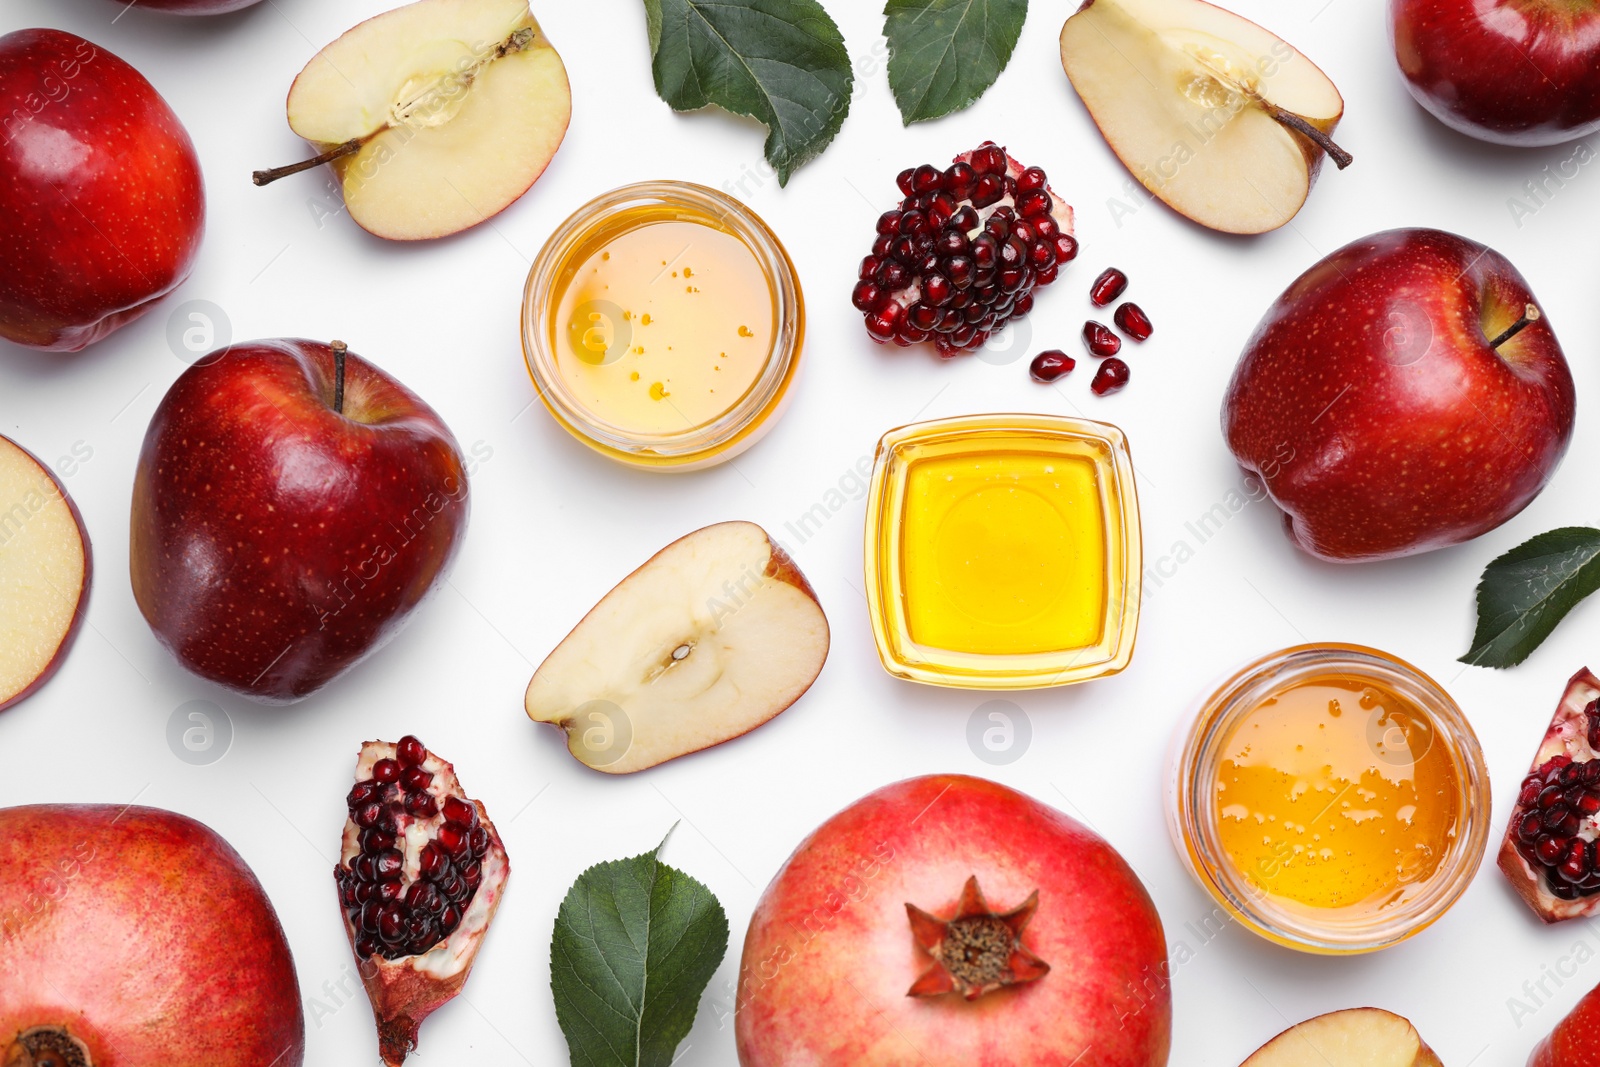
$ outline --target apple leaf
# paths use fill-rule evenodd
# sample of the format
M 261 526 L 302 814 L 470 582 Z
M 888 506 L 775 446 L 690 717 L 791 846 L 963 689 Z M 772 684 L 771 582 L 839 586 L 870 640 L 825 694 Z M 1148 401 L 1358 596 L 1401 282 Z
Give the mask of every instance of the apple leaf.
M 551 943 L 551 983 L 559 1025 L 567 1039 L 572 1067 L 668 1067 L 695 1019 L 699 998 L 727 951 L 729 928 L 723 907 L 705 885 L 658 860 L 663 844 L 641 856 L 598 864 L 584 872 L 569 890 L 560 907 Z
M 890 52 L 888 67 L 889 82 L 905 124 L 939 118 L 970 106 L 990 87 L 1008 63 L 1021 32 L 1027 13 L 1027 0 L 887 0 L 885 30 Z
M 1577 603 L 1600 588 L 1600 529 L 1567 526 L 1538 535 L 1493 560 L 1486 568 L 1477 589 L 1478 622 L 1471 649 L 1459 661 L 1474 665 L 1503 668 L 1522 663 Z
M 839 28 L 816 0 L 644 0 L 656 92 L 676 111 L 691 111 L 715 104 L 731 112 L 751 117 L 769 127 L 764 152 L 784 186 L 794 169 L 819 154 L 836 135 L 849 111 L 854 73 Z

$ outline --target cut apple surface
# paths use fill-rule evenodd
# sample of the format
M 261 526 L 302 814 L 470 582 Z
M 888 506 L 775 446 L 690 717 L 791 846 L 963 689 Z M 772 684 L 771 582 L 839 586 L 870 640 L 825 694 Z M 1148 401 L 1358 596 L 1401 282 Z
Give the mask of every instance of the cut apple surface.
M 1065 22 L 1060 38 L 1061 62 L 1072 84 L 1113 151 L 1151 193 L 1188 218 L 1224 233 L 1260 233 L 1280 227 L 1299 212 L 1326 153 L 1342 168 L 1351 158 L 1328 139 L 1343 113 L 1342 97 L 1327 76 L 1302 54 L 1260 25 L 1201 0 L 1089 0 Z
M 668 545 L 609 592 L 549 655 L 534 674 L 526 694 L 526 711 L 533 720 L 564 728 L 570 752 L 584 764 L 609 773 L 630 773 L 738 737 L 787 709 L 810 687 L 823 666 L 829 647 L 829 626 L 813 591 L 788 555 L 757 524 L 735 521 L 702 528 Z
M 1284 1031 L 1250 1056 L 1241 1067 L 1441 1067 L 1440 1060 L 1424 1042 L 1412 1024 L 1401 1016 L 1377 1008 L 1353 1008 L 1317 1016 Z
M 542 173 L 563 140 L 571 115 L 570 89 L 563 61 L 542 32 L 524 0 L 421 0 L 362 22 L 320 51 L 296 78 L 286 101 L 289 126 L 323 153 L 307 163 L 255 173 L 258 186 L 323 162 L 332 163 L 352 219 L 370 232 L 389 239 L 414 240 L 446 236 L 482 222 L 517 200 Z
M 78 630 L 86 603 L 91 571 L 89 541 L 78 512 L 55 477 L 26 450 L 0 436 L 0 711 L 34 693 L 57 670 Z

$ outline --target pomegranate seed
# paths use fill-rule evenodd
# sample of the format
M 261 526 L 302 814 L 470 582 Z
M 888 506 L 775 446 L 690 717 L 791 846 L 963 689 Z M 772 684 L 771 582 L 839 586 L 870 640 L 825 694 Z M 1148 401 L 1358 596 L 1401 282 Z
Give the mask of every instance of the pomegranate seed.
M 1115 355 L 1120 349 L 1121 341 L 1109 328 L 1100 323 L 1090 320 L 1083 325 L 1082 336 L 1085 346 L 1092 355 L 1103 358 Z
M 889 235 L 880 235 L 875 239 L 871 248 L 871 255 L 882 258 L 888 255 L 894 238 Z
M 913 305 L 907 310 L 906 319 L 910 327 L 920 331 L 926 331 L 934 329 L 940 319 L 941 315 L 939 308 L 919 302 Z
M 869 280 L 861 280 L 855 287 L 852 294 L 852 303 L 859 310 L 865 312 L 873 310 L 883 296 L 882 290 L 873 282 Z
M 866 320 L 866 328 L 875 340 L 883 342 L 892 338 L 900 327 L 901 315 L 900 306 L 891 302 L 867 315 Z
M 1034 295 L 1030 292 L 1016 301 L 1013 310 L 1013 317 L 1019 317 L 1027 314 L 1032 309 L 1034 302 Z M 1036 287 L 1044 284 L 1048 281 L 1041 272 L 1037 277 Z
M 1007 166 L 1007 156 L 1004 149 L 990 142 L 973 151 L 971 165 L 975 173 L 981 176 L 993 176 L 1003 174 Z
M 1123 302 L 1114 313 L 1114 322 L 1120 329 L 1135 341 L 1141 342 L 1147 339 L 1154 330 L 1146 313 L 1137 305 L 1131 302 Z
M 1004 194 L 1004 187 L 1002 181 L 994 175 L 986 175 L 979 178 L 970 197 L 971 203 L 978 208 L 987 207 L 997 202 Z
M 451 796 L 445 798 L 442 805 L 442 810 L 445 820 L 449 823 L 469 829 L 477 825 L 478 819 L 476 806 L 458 797 Z
M 1538 782 L 1524 784 L 1519 794 L 1518 805 L 1524 807 L 1535 805 L 1542 788 Z
M 364 935 L 357 938 L 354 948 L 356 954 L 359 958 L 366 959 L 371 957 L 379 951 L 379 944 L 372 936 Z
M 1025 218 L 1030 217 L 1044 215 L 1050 211 L 1052 204 L 1050 196 L 1041 190 L 1034 190 L 1020 194 L 1017 203 L 1017 212 Z
M 406 905 L 415 911 L 435 912 L 443 907 L 443 899 L 434 885 L 427 882 L 415 882 L 406 893 L 405 900 Z
M 1528 813 L 1521 818 L 1518 825 L 1518 837 L 1526 843 L 1533 842 L 1542 831 L 1542 821 L 1536 813 Z
M 890 210 L 879 217 L 876 226 L 877 234 L 894 234 L 899 232 L 899 225 L 903 214 L 897 210 Z
M 356 783 L 347 795 L 347 807 L 352 811 L 365 804 L 378 796 L 380 791 L 379 784 L 372 780 L 363 780 Z
M 424 819 L 431 818 L 437 814 L 438 809 L 436 800 L 432 795 L 426 792 L 407 793 L 405 801 L 405 811 L 414 817 Z
M 380 783 L 391 783 L 397 781 L 400 773 L 400 765 L 395 759 L 379 759 L 374 765 L 372 771 L 374 780 Z
M 1545 835 L 1541 835 L 1537 840 L 1534 846 L 1535 855 L 1543 862 L 1547 864 L 1554 864 L 1560 861 L 1566 850 L 1567 844 L 1566 840 Z
M 419 872 L 422 877 L 430 881 L 437 881 L 448 873 L 451 867 L 447 852 L 436 842 L 430 842 L 419 855 Z
M 482 825 L 474 827 L 469 836 L 470 842 L 470 854 L 476 859 L 481 859 L 488 853 L 491 841 L 487 830 Z
M 1586 784 L 1591 786 L 1600 785 L 1600 760 L 1592 760 L 1583 764 L 1584 770 L 1583 779 Z
M 374 887 L 375 891 L 372 897 L 382 903 L 399 899 L 403 892 L 403 882 L 398 878 L 377 882 Z
M 1097 306 L 1106 306 L 1122 294 L 1127 287 L 1128 281 L 1126 275 L 1116 268 L 1108 268 L 1100 274 L 1092 285 L 1090 294 L 1092 302 Z
M 1043 189 L 1047 183 L 1046 175 L 1041 168 L 1034 166 L 1023 170 L 1016 180 L 1018 190 L 1022 192 Z
M 1560 802 L 1562 795 L 1562 791 L 1559 785 L 1552 784 L 1541 791 L 1537 802 L 1540 809 L 1550 809 Z
M 440 889 L 451 902 L 458 905 L 463 904 L 470 893 L 470 889 L 465 880 L 458 871 L 452 871 L 445 879 L 438 884 Z
M 461 911 L 453 904 L 447 906 L 440 915 L 439 926 L 442 933 L 447 936 L 452 933 L 460 924 L 462 917 Z
M 942 189 L 944 185 L 944 174 L 940 169 L 928 164 L 923 164 L 914 169 L 912 180 L 912 190 L 916 193 L 927 193 Z
M 913 191 L 913 177 L 915 172 L 915 168 L 907 168 L 899 173 L 896 180 L 897 185 L 903 194 L 910 195 Z
M 910 236 L 903 235 L 893 239 L 890 249 L 891 256 L 899 263 L 908 266 L 914 264 L 921 254 L 918 250 L 916 243 Z
M 407 766 L 414 766 L 422 764 L 426 758 L 427 751 L 424 745 L 414 735 L 406 735 L 398 741 L 396 754 L 400 764 Z
M 1091 383 L 1091 391 L 1098 396 L 1103 396 L 1121 389 L 1127 384 L 1129 377 L 1129 368 L 1125 362 L 1113 357 L 1105 360 L 1100 366 Z
M 1034 380 L 1044 383 L 1054 382 L 1075 368 L 1075 361 L 1060 350 L 1047 350 L 1034 357 L 1030 364 L 1029 373 Z
M 385 849 L 392 848 L 395 843 L 395 836 L 376 829 L 365 829 L 360 836 L 359 845 L 362 853 L 375 854 Z
M 369 800 L 353 810 L 351 814 L 352 821 L 360 828 L 365 829 L 377 826 L 385 813 L 385 808 L 379 800 Z
M 869 255 L 862 260 L 858 273 L 858 277 L 863 280 L 871 279 L 883 263 L 882 259 L 877 256 Z
M 466 855 L 468 847 L 468 830 L 450 823 L 446 823 L 439 828 L 436 839 L 437 844 L 449 855 L 452 860 L 458 860 Z
M 361 908 L 359 922 L 361 930 L 370 934 L 376 934 L 379 918 L 384 906 L 375 901 L 370 901 Z
M 401 774 L 400 785 L 408 792 L 417 792 L 428 788 L 434 777 L 432 773 L 419 766 L 409 766 Z
M 1073 260 L 1078 255 L 1078 243 L 1072 235 L 1061 234 L 1055 238 L 1056 257 L 1058 264 Z
M 924 299 L 936 306 L 942 306 L 950 300 L 953 294 L 953 288 L 951 282 L 940 274 L 933 274 L 925 278 L 923 291 Z

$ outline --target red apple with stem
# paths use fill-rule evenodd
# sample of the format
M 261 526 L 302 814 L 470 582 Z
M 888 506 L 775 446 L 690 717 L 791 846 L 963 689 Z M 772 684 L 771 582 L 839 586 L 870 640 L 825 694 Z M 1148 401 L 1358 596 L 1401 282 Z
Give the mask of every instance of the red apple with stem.
M 4 945 L 4 980 L 0 982 L 0 1064 L 21 1067 L 301 1067 L 305 1049 L 304 1022 L 293 959 L 278 917 L 254 874 L 235 850 L 211 829 L 177 812 L 129 805 L 34 805 L 0 809 L 0 945 Z
M 389 640 L 448 570 L 464 535 L 469 511 L 468 484 L 460 448 L 438 414 L 400 383 L 336 342 L 283 339 L 244 343 L 207 357 L 178 377 L 153 416 L 138 463 L 133 493 L 130 556 L 134 598 L 160 641 L 194 673 L 266 704 L 297 701 L 341 674 Z
M 1543 146 L 1580 138 L 1600 128 L 1600 7 L 1589 0 L 1389 0 L 1391 36 L 1397 61 L 1409 91 L 1423 107 L 1452 128 L 1485 141 L 1514 146 Z
M 1270 498 L 1281 508 L 1290 541 L 1316 557 L 1337 562 L 1380 559 L 1427 551 L 1475 538 L 1515 516 L 1545 485 L 1568 447 L 1574 423 L 1574 382 L 1549 321 L 1521 275 L 1502 255 L 1471 240 L 1432 229 L 1398 229 L 1356 240 L 1315 264 L 1275 301 L 1250 337 L 1226 391 L 1222 418 L 1227 444 L 1243 468 L 1259 476 Z
M 999 1067 L 1165 1067 L 1170 1045 L 1170 978 L 1162 922 L 1138 877 L 1106 841 L 1055 809 L 992 781 L 960 775 L 935 775 L 902 781 L 874 792 L 834 815 L 802 842 L 764 892 L 750 921 L 738 982 L 735 1033 L 741 1067 L 898 1067 L 905 1064 L 977 1064 Z
M 198 158 L 186 130 L 161 96 L 133 67 L 106 50 L 72 34 L 52 29 L 27 29 L 0 36 L 0 256 L 0 335 L 23 346 L 75 352 L 140 316 L 188 276 L 199 249 L 205 218 L 203 182 Z

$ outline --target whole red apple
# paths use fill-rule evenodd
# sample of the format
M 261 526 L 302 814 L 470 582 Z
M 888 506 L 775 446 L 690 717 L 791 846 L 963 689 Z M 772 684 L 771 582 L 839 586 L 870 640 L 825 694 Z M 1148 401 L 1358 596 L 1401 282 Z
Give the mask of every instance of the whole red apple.
M 1066 815 L 1004 786 L 972 776 L 938 775 L 905 780 L 872 793 L 832 817 L 801 843 L 758 901 L 745 941 L 738 987 L 735 1032 L 742 1067 L 899 1067 L 906 1064 L 1012 1067 L 1161 1067 L 1168 1059 L 1171 1017 L 1167 952 L 1160 919 L 1140 880 L 1108 843 Z
M 1600 1063 L 1600 988 L 1596 988 L 1585 995 L 1578 1003 L 1533 1050 L 1527 1062 L 1527 1067 L 1597 1067 Z
M 77 351 L 140 316 L 188 276 L 200 246 L 206 216 L 200 164 L 186 130 L 160 95 L 133 67 L 106 50 L 72 34 L 52 29 L 27 29 L 0 36 L 0 266 L 0 335 L 19 344 L 50 350 Z
M 1222 414 L 1227 444 L 1243 468 L 1258 475 L 1270 498 L 1282 509 L 1290 541 L 1313 555 L 1331 561 L 1373 560 L 1427 551 L 1474 538 L 1513 517 L 1540 491 L 1567 450 L 1574 422 L 1574 383 L 1558 342 L 1524 279 L 1502 255 L 1468 239 L 1432 229 L 1399 229 L 1356 240 L 1315 264 L 1277 299 L 1251 335 L 1228 386 Z
M 119 805 L 40 805 L 0 809 L 0 944 L 4 945 L 5 977 L 0 983 L 0 1064 L 35 1067 L 300 1067 L 304 1054 L 304 1024 L 295 969 L 281 925 L 259 882 L 239 855 L 211 829 L 185 816 L 153 808 Z
M 464 535 L 470 504 L 463 458 L 451 432 L 429 406 L 390 376 L 335 343 L 282 339 L 250 342 L 210 355 L 178 377 L 152 418 L 137 466 L 132 505 L 130 556 L 134 598 L 159 639 L 190 671 L 266 704 L 302 699 L 390 640 L 448 569 Z
M 1411 94 L 1436 117 L 1458 131 L 1494 143 L 1522 146 L 1548 145 L 1579 138 L 1600 128 L 1600 6 L 1580 0 L 1389 0 L 1391 35 L 1397 61 Z

